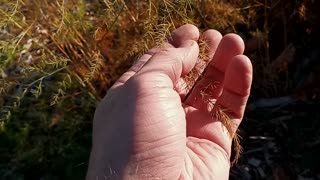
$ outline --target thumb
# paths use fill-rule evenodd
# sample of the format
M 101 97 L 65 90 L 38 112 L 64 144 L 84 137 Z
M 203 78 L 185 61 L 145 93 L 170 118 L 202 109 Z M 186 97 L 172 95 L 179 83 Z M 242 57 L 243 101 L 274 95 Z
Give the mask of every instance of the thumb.
M 172 85 L 175 85 L 178 81 L 180 77 L 189 73 L 195 65 L 198 57 L 199 51 L 199 47 L 196 41 L 192 40 L 188 40 L 183 43 L 177 48 L 163 48 L 158 52 L 154 54 L 151 58 L 144 66 L 136 75 L 141 75 L 147 73 L 160 73 L 170 78 Z

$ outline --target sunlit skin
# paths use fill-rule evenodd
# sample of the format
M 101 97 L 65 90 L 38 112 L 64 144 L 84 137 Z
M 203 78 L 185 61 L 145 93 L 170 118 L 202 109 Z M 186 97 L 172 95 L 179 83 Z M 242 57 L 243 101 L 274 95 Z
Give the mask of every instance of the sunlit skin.
M 125 73 L 121 76 L 108 92 L 96 110 L 93 127 L 93 143 L 87 179 L 214 179 L 221 180 L 229 178 L 231 148 L 232 140 L 222 124 L 211 115 L 211 110 L 201 96 L 202 88 L 215 81 L 215 86 L 210 86 L 209 92 L 214 101 L 222 107 L 228 109 L 227 114 L 234 125 L 235 132 L 243 117 L 244 111 L 250 91 L 252 76 L 252 66 L 250 60 L 243 54 L 244 48 L 243 40 L 236 34 L 228 34 L 223 36 L 216 30 L 207 30 L 202 35 L 208 45 L 210 62 L 202 78 L 195 86 L 187 97 L 183 86 L 183 78 L 195 66 L 199 53 L 199 46 L 197 42 L 200 35 L 199 31 L 194 25 L 184 25 L 172 33 L 169 43 L 164 43 L 162 48 L 155 48 L 150 50 L 145 54 Z

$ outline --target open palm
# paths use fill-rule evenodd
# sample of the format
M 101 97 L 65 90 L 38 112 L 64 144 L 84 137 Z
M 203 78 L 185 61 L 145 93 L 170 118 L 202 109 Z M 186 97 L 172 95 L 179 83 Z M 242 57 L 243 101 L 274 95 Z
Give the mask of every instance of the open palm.
M 215 119 L 210 112 L 213 106 L 202 98 L 202 92 L 205 88 L 210 97 L 210 101 L 224 108 L 228 109 L 227 114 L 232 120 L 234 132 L 241 121 L 246 103 L 249 95 L 252 77 L 252 68 L 249 59 L 243 55 L 244 47 L 242 39 L 233 33 L 222 37 L 220 33 L 214 30 L 209 30 L 203 33 L 203 37 L 208 45 L 210 62 L 202 78 L 189 93 L 185 90 L 183 77 L 190 72 L 195 65 L 199 54 L 199 47 L 197 43 L 199 36 L 199 32 L 197 28 L 191 25 L 184 25 L 173 32 L 169 43 L 163 44 L 163 48 L 153 48 L 144 55 L 114 84 L 98 107 L 95 114 L 93 132 L 93 145 L 87 179 L 228 179 L 229 174 L 231 146 L 232 141 L 228 133 L 220 122 Z

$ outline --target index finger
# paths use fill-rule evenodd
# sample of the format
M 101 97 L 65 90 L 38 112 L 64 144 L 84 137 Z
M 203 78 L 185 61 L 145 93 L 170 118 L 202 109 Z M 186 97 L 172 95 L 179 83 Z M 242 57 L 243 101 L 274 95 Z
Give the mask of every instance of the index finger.
M 163 47 L 166 48 L 177 48 L 184 45 L 183 44 L 184 42 L 190 40 L 198 40 L 199 36 L 199 32 L 198 28 L 193 25 L 189 24 L 186 24 L 173 31 L 171 35 L 168 39 L 169 43 L 164 43 Z M 114 84 L 110 89 L 113 89 L 122 85 L 135 74 L 144 66 L 146 62 L 148 62 L 151 57 L 162 49 L 154 47 L 145 54 L 138 59 L 127 72 L 124 73 Z

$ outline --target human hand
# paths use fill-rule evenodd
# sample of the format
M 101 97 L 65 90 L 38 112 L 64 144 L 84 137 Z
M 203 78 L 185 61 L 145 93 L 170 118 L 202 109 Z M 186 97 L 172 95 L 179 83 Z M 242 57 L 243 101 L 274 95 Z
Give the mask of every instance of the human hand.
M 234 125 L 232 130 L 235 132 L 242 119 L 249 94 L 252 78 L 252 67 L 249 59 L 242 54 L 244 50 L 244 44 L 241 38 L 234 34 L 229 34 L 223 37 L 220 33 L 214 30 L 209 30 L 203 33 L 203 37 L 208 45 L 210 62 L 201 80 L 196 83 L 191 93 L 185 91 L 182 77 L 189 73 L 196 63 L 199 53 L 199 47 L 197 43 L 199 36 L 199 30 L 193 25 L 184 25 L 173 32 L 170 43 L 165 43 L 162 48 L 154 48 L 140 58 L 110 89 L 96 110 L 93 126 L 93 143 L 87 179 L 216 179 L 220 180 L 229 178 L 231 145 L 232 139 L 219 120 L 212 116 L 211 111 L 213 107 L 201 98 L 201 92 L 205 86 L 210 88 L 205 91 L 210 94 L 211 101 L 228 110 L 227 114 Z M 215 86 L 207 86 L 213 82 Z

